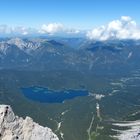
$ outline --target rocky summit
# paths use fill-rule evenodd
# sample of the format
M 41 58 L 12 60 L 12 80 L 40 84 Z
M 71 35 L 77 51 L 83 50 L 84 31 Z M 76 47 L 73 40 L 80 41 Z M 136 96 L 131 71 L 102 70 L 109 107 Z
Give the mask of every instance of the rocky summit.
M 34 122 L 33 122 L 32 118 L 28 117 L 27 117 L 24 119 L 20 117 L 16 116 L 15 115 L 12 109 L 9 105 L 0 105 L 0 140 L 34 140 L 59 140 L 57 136 L 53 133 L 51 129 L 46 127 L 41 126 L 38 124 Z

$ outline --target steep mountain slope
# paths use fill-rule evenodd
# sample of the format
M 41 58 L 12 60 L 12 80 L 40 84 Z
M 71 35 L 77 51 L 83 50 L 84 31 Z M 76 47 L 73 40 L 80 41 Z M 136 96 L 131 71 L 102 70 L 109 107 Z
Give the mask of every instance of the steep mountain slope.
M 33 121 L 30 117 L 26 117 L 24 121 L 24 119 L 14 115 L 14 112 L 13 112 L 11 107 L 7 105 L 0 105 L 0 139 L 3 140 L 17 140 L 15 139 L 24 140 L 59 140 L 57 136 L 52 132 L 52 130 L 46 127 L 43 127 L 34 122 Z
M 140 57 L 139 53 L 140 51 L 140 40 L 119 40 L 97 41 L 93 41 L 84 39 L 75 39 L 45 38 L 41 38 L 27 38 L 25 39 L 21 38 L 17 38 L 1 39 L 0 46 L 0 69 L 6 69 L 31 70 L 35 71 L 54 70 L 66 70 L 79 71 L 83 73 L 108 74 L 123 73 L 129 72 L 135 69 L 139 69 L 140 65 L 139 61 Z M 73 47 L 77 44 L 80 47 Z M 80 40 L 80 44 L 79 41 Z
M 18 38 L 12 38 L 5 40 L 4 38 L 0 43 L 0 60 L 1 68 L 15 68 L 35 70 L 44 70 L 49 67 L 49 69 L 68 69 L 84 71 L 97 72 L 103 73 L 102 72 L 108 73 L 111 71 L 119 71 L 123 70 L 125 71 L 130 70 L 134 67 L 140 68 L 139 60 L 140 58 L 139 52 L 140 50 L 140 41 L 132 40 L 111 40 L 102 42 L 98 41 L 93 41 L 82 39 L 69 39 L 62 39 L 62 40 L 55 38 L 56 39 L 34 38 L 36 39 L 30 38 L 26 39 Z M 72 46 L 72 44 L 78 44 L 80 48 L 74 47 L 75 45 Z M 79 41 L 80 40 L 80 44 Z
M 109 72 L 113 71 L 117 72 L 121 72 L 121 70 L 128 71 L 132 70 L 134 67 L 136 68 L 140 67 L 139 61 L 140 57 L 139 55 L 140 49 L 140 41 L 138 40 L 110 40 L 106 41 L 88 41 L 82 45 L 81 49 L 89 52 L 92 53 L 93 57 L 92 65 L 94 69 L 94 66 L 96 70 L 102 70 L 101 72 L 106 71 L 104 72 Z
M 1 68 L 12 68 L 12 69 L 16 67 L 21 69 L 44 70 L 49 67 L 49 69 L 68 69 L 70 68 L 75 70 L 84 67 L 89 64 L 89 53 L 84 51 L 73 49 L 75 48 L 69 47 L 69 46 L 51 39 L 50 40 L 44 39 L 25 39 L 17 38 L 13 38 L 5 41 L 6 40 L 1 41 L 0 48 L 0 58 Z

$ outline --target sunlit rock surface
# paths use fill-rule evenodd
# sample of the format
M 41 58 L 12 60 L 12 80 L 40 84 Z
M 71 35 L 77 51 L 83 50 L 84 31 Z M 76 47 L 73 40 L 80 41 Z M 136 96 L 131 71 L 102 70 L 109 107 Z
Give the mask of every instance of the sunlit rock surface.
M 25 119 L 21 118 L 22 117 L 15 116 L 14 112 L 13 112 L 11 107 L 7 105 L 0 105 L 0 140 L 34 140 L 59 140 L 57 136 L 54 134 L 50 128 L 40 126 L 40 125 L 34 122 L 33 121 L 30 117 L 26 117 Z

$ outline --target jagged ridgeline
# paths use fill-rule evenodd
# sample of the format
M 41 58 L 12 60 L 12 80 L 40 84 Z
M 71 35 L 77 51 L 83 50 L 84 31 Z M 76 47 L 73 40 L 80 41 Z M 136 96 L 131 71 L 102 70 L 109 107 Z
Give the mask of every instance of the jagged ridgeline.
M 69 70 L 80 71 L 87 72 L 85 71 L 104 74 L 108 73 L 119 72 L 125 72 L 130 70 L 136 67 L 139 67 L 139 61 L 140 41 L 128 40 L 116 40 L 110 41 L 112 40 L 102 42 L 98 41 L 93 41 L 87 40 L 83 38 L 48 38 L 50 39 L 42 38 L 8 38 L 4 39 L 0 39 L 0 65 L 1 69 L 7 68 L 8 69 L 29 70 L 38 70 L 42 71 L 47 70 Z

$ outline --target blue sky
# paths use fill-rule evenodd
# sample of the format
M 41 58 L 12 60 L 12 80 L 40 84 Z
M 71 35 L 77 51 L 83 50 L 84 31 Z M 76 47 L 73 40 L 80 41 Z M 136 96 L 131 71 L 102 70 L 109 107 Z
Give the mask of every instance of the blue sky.
M 139 15 L 140 11 L 140 0 L 0 0 L 0 36 L 11 36 L 15 35 L 16 36 L 20 35 L 24 36 L 40 35 L 62 36 L 75 37 L 86 37 L 90 39 L 97 40 L 106 40 L 114 38 L 119 39 L 140 39 L 140 19 Z
M 6 24 L 10 26 L 17 26 L 22 25 L 24 26 L 37 28 L 43 24 L 53 23 L 54 22 L 58 22 L 72 28 L 87 29 L 93 28 L 103 24 L 107 24 L 108 22 L 119 18 L 122 16 L 129 16 L 136 20 L 139 24 L 140 22 L 139 14 L 140 12 L 140 0 L 0 0 L 0 24 Z

